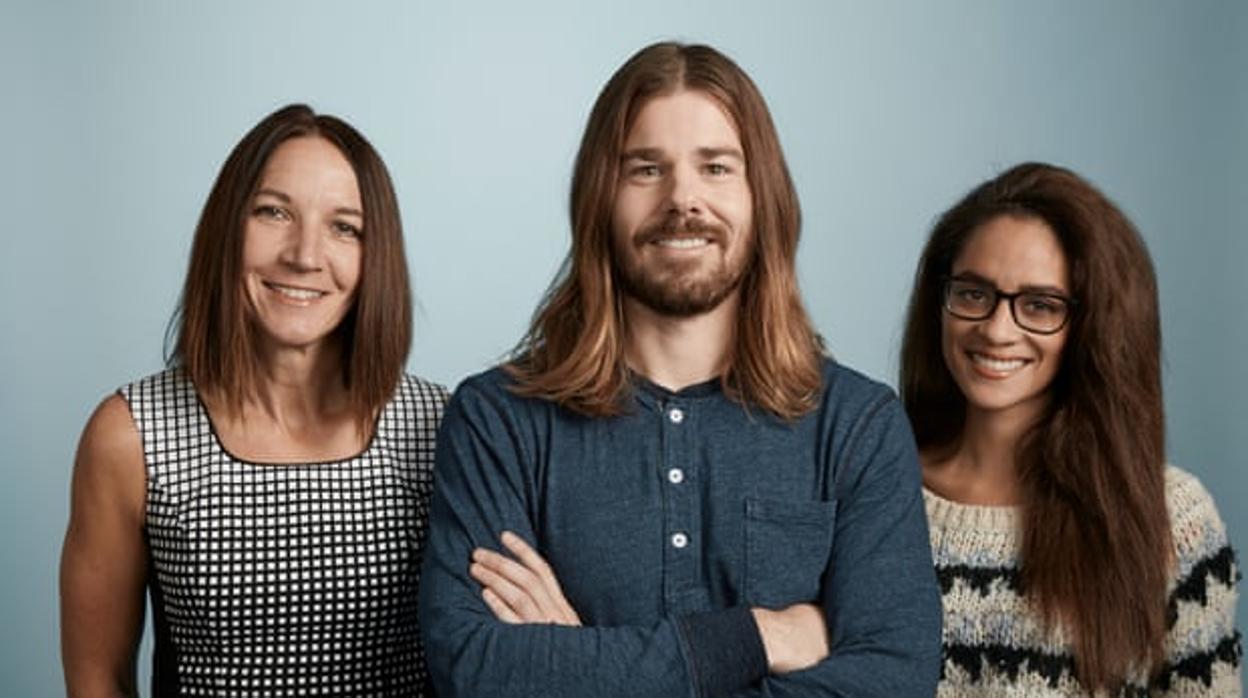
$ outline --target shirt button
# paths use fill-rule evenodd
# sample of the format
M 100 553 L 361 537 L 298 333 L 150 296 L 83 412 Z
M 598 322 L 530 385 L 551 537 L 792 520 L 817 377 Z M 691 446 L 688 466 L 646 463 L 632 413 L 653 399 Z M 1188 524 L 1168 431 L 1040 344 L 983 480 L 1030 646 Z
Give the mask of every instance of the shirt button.
M 683 421 L 684 417 L 684 413 L 681 409 L 677 408 L 672 408 L 668 414 L 670 421 L 675 424 L 679 424 Z
M 678 549 L 684 549 L 688 544 L 688 538 L 686 534 L 682 532 L 676 532 L 671 537 L 671 544 Z
M 668 480 L 673 484 L 681 484 L 684 480 L 684 476 L 683 471 L 679 468 L 673 468 L 668 471 Z

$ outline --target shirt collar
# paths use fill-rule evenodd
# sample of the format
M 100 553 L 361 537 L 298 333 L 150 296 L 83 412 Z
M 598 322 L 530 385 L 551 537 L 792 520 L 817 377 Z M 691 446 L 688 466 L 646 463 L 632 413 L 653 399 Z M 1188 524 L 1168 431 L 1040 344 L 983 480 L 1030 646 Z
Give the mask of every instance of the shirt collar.
M 687 386 L 678 391 L 672 391 L 651 381 L 637 372 L 629 371 L 630 381 L 635 390 L 635 395 L 640 402 L 649 407 L 676 401 L 701 399 L 722 395 L 722 377 L 717 376 L 706 381 Z

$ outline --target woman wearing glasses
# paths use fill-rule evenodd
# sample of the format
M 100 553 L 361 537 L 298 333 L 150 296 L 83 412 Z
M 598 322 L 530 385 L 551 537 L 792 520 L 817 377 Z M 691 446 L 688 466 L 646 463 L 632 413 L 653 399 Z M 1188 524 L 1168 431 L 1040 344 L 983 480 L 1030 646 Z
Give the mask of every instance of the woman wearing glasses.
M 1210 495 L 1193 476 L 1165 463 L 1159 317 L 1155 276 L 1143 242 L 1125 216 L 1097 190 L 1071 171 L 1043 164 L 1022 164 L 977 187 L 939 219 L 919 262 L 902 349 L 900 389 L 920 447 L 932 543 L 944 604 L 944 659 L 939 696 L 1112 694 L 1239 695 L 1241 646 L 1234 625 L 1237 567 Z

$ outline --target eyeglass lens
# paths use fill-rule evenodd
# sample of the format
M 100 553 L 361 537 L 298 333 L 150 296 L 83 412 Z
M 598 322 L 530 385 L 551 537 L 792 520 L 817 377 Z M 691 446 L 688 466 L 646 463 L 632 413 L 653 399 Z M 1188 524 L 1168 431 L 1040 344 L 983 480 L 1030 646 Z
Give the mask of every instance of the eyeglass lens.
M 1060 297 L 1041 293 L 1004 294 L 989 284 L 953 279 L 946 284 L 946 308 L 954 315 L 967 320 L 982 320 L 991 316 L 1003 297 L 1009 300 L 1014 321 L 1023 329 L 1040 333 L 1054 333 L 1065 324 L 1069 311 L 1068 301 Z

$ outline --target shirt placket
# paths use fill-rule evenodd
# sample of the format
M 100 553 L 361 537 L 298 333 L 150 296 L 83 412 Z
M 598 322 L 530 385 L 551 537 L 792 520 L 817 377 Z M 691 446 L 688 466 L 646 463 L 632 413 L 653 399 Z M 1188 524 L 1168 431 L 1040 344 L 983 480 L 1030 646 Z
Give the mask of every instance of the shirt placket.
M 664 599 L 666 613 L 677 615 L 692 612 L 688 600 L 696 582 L 696 568 L 701 542 L 695 514 L 699 505 L 693 479 L 696 475 L 693 459 L 696 440 L 696 415 L 688 401 L 670 399 L 661 403 L 660 416 L 663 457 L 658 465 L 664 496 Z

